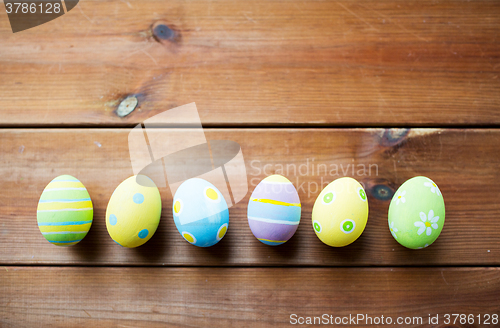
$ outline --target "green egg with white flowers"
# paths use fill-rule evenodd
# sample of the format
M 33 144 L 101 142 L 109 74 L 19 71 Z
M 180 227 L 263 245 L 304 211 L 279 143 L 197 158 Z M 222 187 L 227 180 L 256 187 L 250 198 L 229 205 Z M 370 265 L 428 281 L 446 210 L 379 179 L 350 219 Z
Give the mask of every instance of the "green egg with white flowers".
M 389 207 L 388 218 L 389 229 L 392 235 L 397 242 L 406 247 L 412 249 L 421 249 L 430 246 L 439 236 L 443 228 L 445 220 L 445 206 L 442 194 L 436 183 L 427 177 L 418 176 L 408 180 L 400 186 L 393 197 Z

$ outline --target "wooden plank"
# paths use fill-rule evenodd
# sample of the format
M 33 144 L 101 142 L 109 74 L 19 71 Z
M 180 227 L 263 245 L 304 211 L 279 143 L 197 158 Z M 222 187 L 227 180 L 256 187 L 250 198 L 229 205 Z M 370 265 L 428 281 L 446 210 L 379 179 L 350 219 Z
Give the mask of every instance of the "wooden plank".
M 500 130 L 434 130 L 424 129 L 402 130 L 367 129 L 204 129 L 208 140 L 234 140 L 240 144 L 245 158 L 249 187 L 248 195 L 238 204 L 230 209 L 230 224 L 228 233 L 220 243 L 208 249 L 197 248 L 185 242 L 177 231 L 172 218 L 172 196 L 168 188 L 161 188 L 163 211 L 160 226 L 153 238 L 143 246 L 136 249 L 125 249 L 112 242 L 105 227 L 105 213 L 108 200 L 118 184 L 132 174 L 127 142 L 129 129 L 0 129 L 0 175 L 3 179 L 0 194 L 0 264 L 45 264 L 137 265 L 240 266 L 310 265 L 323 266 L 490 265 L 500 265 L 500 227 L 498 223 L 500 208 L 497 196 L 500 192 L 498 162 Z M 431 247 L 417 252 L 401 247 L 392 237 L 387 227 L 387 212 L 391 195 L 405 180 L 418 175 L 428 176 L 438 184 L 444 196 L 446 205 L 446 223 L 442 234 Z M 68 249 L 50 245 L 39 232 L 36 222 L 36 208 L 41 192 L 52 179 L 61 174 L 71 174 L 80 179 L 88 189 L 94 204 L 94 222 L 90 232 L 80 244 Z M 362 236 L 350 246 L 337 249 L 323 245 L 315 235 L 311 226 L 311 210 L 321 186 L 344 175 L 352 176 L 365 184 L 369 198 L 370 213 L 367 227 Z M 302 221 L 295 236 L 283 246 L 271 247 L 260 243 L 251 233 L 246 216 L 247 202 L 257 183 L 267 175 L 282 172 L 297 186 L 302 203 Z M 359 171 L 360 165 L 372 166 L 372 173 Z
M 332 126 L 346 125 L 367 126 L 385 125 L 392 126 L 499 125 L 500 81 L 498 77 L 499 59 L 500 3 L 496 1 L 367 1 L 270 1 L 171 1 L 167 3 L 150 0 L 114 1 L 84 1 L 66 15 L 54 21 L 14 35 L 6 18 L 0 21 L 0 126 L 65 125 L 130 126 L 164 110 L 195 101 L 198 105 L 203 124 L 215 126 L 305 124 Z M 122 99 L 130 95 L 137 95 L 140 107 L 127 117 L 121 118 L 114 112 Z M 178 35 L 170 41 L 155 38 L 152 28 L 162 24 L 168 26 Z
M 498 268 L 409 268 L 403 269 L 301 268 L 86 268 L 28 267 L 10 267 L 0 269 L 0 324 L 4 327 L 85 327 L 97 325 L 101 327 L 163 327 L 167 324 L 172 327 L 201 326 L 264 327 L 289 326 L 295 319 L 294 314 L 301 318 L 326 315 L 340 318 L 361 315 L 376 320 L 384 316 L 384 323 L 393 320 L 393 324 L 379 326 L 430 327 L 429 318 L 438 315 L 439 327 L 498 327 L 492 320 L 484 324 L 485 315 L 499 314 L 500 272 Z M 455 325 L 445 325 L 445 314 L 473 314 L 474 321 L 464 324 L 458 319 Z M 376 326 L 367 320 L 345 326 Z M 395 325 L 399 317 L 410 322 L 402 325 Z M 478 314 L 482 322 L 478 325 Z

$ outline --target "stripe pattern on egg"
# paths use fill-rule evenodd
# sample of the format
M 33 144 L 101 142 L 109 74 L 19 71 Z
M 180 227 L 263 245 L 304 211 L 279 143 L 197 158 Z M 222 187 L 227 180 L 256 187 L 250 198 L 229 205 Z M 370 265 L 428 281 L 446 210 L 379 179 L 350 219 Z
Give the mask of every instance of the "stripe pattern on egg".
M 265 244 L 274 246 L 282 244 L 289 240 L 295 233 L 300 222 L 301 212 L 301 203 L 297 191 L 291 182 L 286 178 L 280 175 L 271 175 L 260 182 L 252 194 L 249 201 L 247 214 L 250 228 L 255 237 L 260 241 Z
M 80 242 L 87 234 L 93 221 L 93 205 L 89 194 L 86 188 L 79 180 L 72 176 L 68 175 L 62 175 L 52 180 L 43 191 L 38 204 L 37 211 L 37 220 L 39 229 L 46 240 L 57 246 L 71 246 Z

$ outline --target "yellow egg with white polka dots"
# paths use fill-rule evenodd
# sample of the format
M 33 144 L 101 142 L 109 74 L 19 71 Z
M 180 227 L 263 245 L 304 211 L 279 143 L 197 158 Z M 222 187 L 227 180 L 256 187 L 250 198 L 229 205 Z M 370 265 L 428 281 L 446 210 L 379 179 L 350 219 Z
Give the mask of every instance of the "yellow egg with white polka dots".
M 162 207 L 160 194 L 158 189 L 154 182 L 148 177 L 143 175 L 139 175 L 130 177 L 121 183 L 116 189 L 112 195 L 107 207 L 106 216 L 106 226 L 109 234 L 116 243 L 124 247 L 133 248 L 144 244 L 152 237 L 157 229 L 160 220 Z
M 355 241 L 363 232 L 367 223 L 368 215 L 368 201 L 366 193 L 364 189 L 360 183 L 354 179 L 349 177 L 344 177 L 334 181 L 325 187 L 317 198 L 314 205 L 312 215 L 312 222 L 313 228 L 318 238 L 327 245 L 334 247 L 340 247 L 348 245 Z

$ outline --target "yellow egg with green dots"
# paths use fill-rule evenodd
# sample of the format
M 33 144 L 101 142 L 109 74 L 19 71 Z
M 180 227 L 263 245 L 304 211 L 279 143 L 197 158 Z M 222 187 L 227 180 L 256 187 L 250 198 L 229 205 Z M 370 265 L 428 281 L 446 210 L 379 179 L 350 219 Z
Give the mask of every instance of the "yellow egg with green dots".
M 139 175 L 130 177 L 121 183 L 116 189 L 112 195 L 107 207 L 106 216 L 106 226 L 109 234 L 116 243 L 124 247 L 132 248 L 140 246 L 147 242 L 156 232 L 160 220 L 162 207 L 160 194 L 158 189 L 154 182 L 148 177 L 143 175 Z
M 318 238 L 327 245 L 334 247 L 342 247 L 350 244 L 360 237 L 366 226 L 368 217 L 368 201 L 366 193 L 362 185 L 355 179 L 348 177 L 343 177 L 332 182 L 324 188 L 317 198 L 313 207 L 312 216 L 312 222 L 313 228 Z

